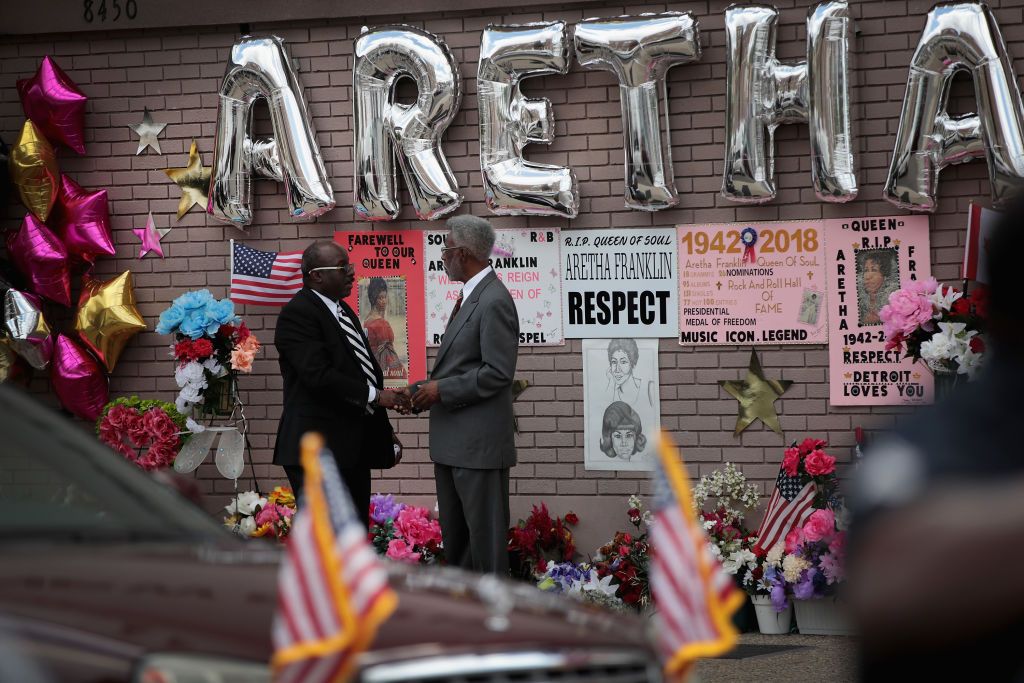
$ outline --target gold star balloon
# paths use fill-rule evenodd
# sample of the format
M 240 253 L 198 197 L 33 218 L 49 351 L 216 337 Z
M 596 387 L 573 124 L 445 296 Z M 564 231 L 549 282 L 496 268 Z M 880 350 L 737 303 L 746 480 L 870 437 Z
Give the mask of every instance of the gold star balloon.
M 208 201 L 208 194 L 211 172 L 210 167 L 203 167 L 200 155 L 197 150 L 197 143 L 193 140 L 190 148 L 188 165 L 184 168 L 165 169 L 165 173 L 180 187 L 182 194 L 177 211 L 178 221 L 188 212 L 192 206 L 199 205 L 205 212 Z
M 41 221 L 46 221 L 58 196 L 60 184 L 60 174 L 54 149 L 31 120 L 27 120 L 10 153 L 8 163 L 11 180 L 17 188 L 22 201 L 29 211 Z
M 136 306 L 131 271 L 126 271 L 107 282 L 85 278 L 76 316 L 75 327 L 80 339 L 99 358 L 109 373 L 113 371 L 117 361 L 127 343 L 135 334 L 146 329 L 146 325 Z
M 783 432 L 773 403 L 794 383 L 792 381 L 771 379 L 765 377 L 759 360 L 755 351 L 752 351 L 746 378 L 742 380 L 724 380 L 718 382 L 726 392 L 738 400 L 740 406 L 734 433 L 738 435 L 757 419 L 761 419 L 764 424 L 780 435 Z

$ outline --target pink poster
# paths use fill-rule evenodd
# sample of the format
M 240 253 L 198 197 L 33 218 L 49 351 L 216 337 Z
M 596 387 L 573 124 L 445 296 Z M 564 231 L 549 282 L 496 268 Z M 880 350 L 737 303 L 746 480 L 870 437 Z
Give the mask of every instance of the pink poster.
M 825 221 L 828 278 L 830 403 L 837 406 L 852 405 L 915 405 L 933 402 L 933 377 L 925 365 L 903 357 L 903 352 L 887 351 L 879 311 L 888 301 L 889 295 L 910 281 L 930 277 L 929 220 L 927 216 L 870 216 L 861 218 L 830 219 Z
M 679 276 L 680 345 L 791 344 L 824 344 L 828 338 L 826 298 L 824 238 L 821 219 L 815 221 L 684 225 L 677 228 Z

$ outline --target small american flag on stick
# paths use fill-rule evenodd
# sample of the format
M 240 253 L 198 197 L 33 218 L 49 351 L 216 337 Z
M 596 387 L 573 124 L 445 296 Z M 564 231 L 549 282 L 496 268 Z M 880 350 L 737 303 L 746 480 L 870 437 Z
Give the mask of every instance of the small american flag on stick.
M 244 304 L 264 306 L 284 306 L 302 287 L 301 259 L 302 251 L 283 252 L 263 251 L 255 249 L 231 240 L 231 273 L 229 298 L 237 304 Z
M 775 487 L 768 504 L 764 517 L 756 534 L 758 539 L 752 549 L 756 553 L 767 552 L 790 532 L 795 527 L 804 523 L 812 514 L 816 488 L 813 480 L 801 485 L 801 475 L 789 476 L 781 466 Z

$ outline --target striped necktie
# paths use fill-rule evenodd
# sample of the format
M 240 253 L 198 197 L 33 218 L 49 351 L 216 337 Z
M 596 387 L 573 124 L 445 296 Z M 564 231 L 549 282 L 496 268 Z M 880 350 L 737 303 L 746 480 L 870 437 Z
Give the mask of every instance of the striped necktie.
M 355 354 L 366 377 L 370 384 L 377 388 L 377 381 L 369 353 L 360 333 L 354 326 L 343 309 L 339 305 L 338 310 L 337 318 Z
M 463 300 L 463 294 L 462 290 L 460 290 L 456 303 L 449 317 L 445 327 L 446 331 L 458 313 L 461 307 Z

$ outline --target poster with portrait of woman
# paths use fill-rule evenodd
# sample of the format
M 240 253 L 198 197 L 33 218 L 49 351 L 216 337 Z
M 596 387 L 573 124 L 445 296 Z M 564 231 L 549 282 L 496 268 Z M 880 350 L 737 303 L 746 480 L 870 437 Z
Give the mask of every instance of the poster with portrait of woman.
M 369 343 L 369 349 L 378 362 L 383 373 L 385 388 L 406 387 L 410 381 L 408 370 L 409 366 L 409 345 L 406 280 L 400 276 L 358 278 L 358 294 L 360 321 Z
M 651 470 L 654 464 L 657 434 L 660 428 L 659 384 L 658 379 L 658 339 L 611 338 L 583 340 L 584 408 L 584 463 L 587 470 Z

